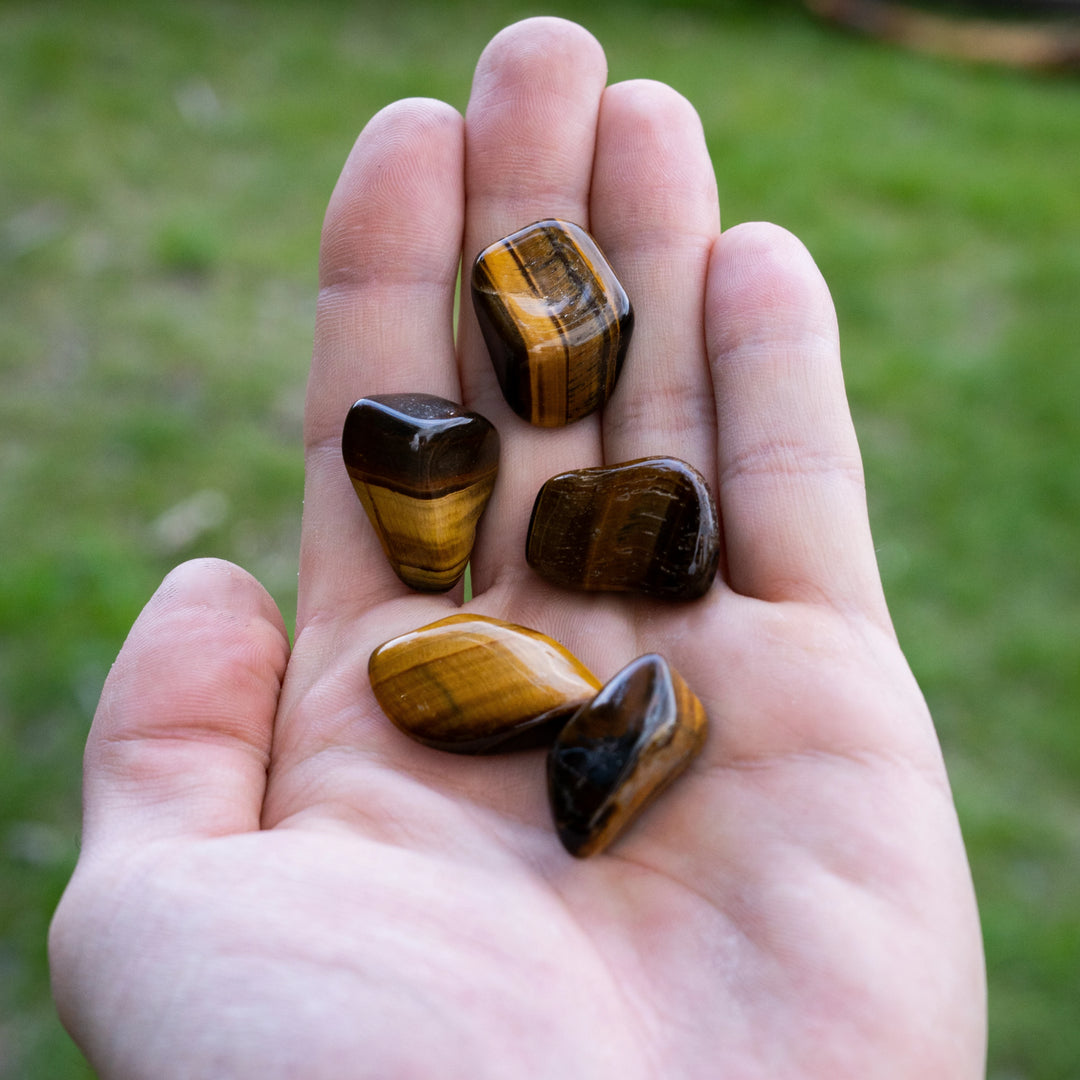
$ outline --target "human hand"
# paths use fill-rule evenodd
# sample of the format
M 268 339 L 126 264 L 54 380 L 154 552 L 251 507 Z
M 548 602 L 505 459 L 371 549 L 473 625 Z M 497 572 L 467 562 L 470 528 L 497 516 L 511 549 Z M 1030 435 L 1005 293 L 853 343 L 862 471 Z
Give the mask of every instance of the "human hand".
M 672 89 L 644 81 L 608 86 L 601 47 L 576 25 L 542 18 L 504 30 L 481 56 L 466 119 L 437 101 L 401 101 L 375 116 L 357 142 L 332 198 L 324 227 L 315 347 L 306 413 L 307 477 L 295 648 L 267 594 L 243 571 L 219 562 L 187 563 L 168 577 L 138 620 L 106 684 L 86 749 L 84 847 L 51 931 L 54 990 L 62 1018 L 102 1077 L 305 1077 L 576 1078 L 981 1077 L 985 1063 L 985 987 L 978 921 L 963 845 L 931 720 L 890 628 L 868 526 L 858 449 L 846 406 L 831 299 L 809 256 L 793 237 L 770 225 L 742 225 L 720 235 L 715 181 L 697 115 Z M 603 679 L 648 650 L 667 656 L 702 701 L 711 719 L 710 739 L 687 773 L 607 853 L 582 862 L 565 854 L 549 821 L 540 752 L 463 758 L 413 744 L 383 718 L 367 683 L 367 658 L 378 643 L 458 610 L 462 597 L 411 594 L 390 571 L 341 465 L 339 434 L 348 406 L 360 395 L 413 390 L 442 394 L 486 415 L 502 433 L 501 473 L 474 549 L 471 610 L 537 628 L 563 643 Z M 602 414 L 557 431 L 531 429 L 504 404 L 468 302 L 453 340 L 454 285 L 460 261 L 512 230 L 549 215 L 577 221 L 595 234 L 635 302 L 636 332 L 617 392 Z M 524 536 L 535 491 L 554 472 L 653 454 L 680 456 L 709 477 L 722 516 L 724 559 L 711 593 L 691 605 L 569 593 L 549 587 L 524 565 Z

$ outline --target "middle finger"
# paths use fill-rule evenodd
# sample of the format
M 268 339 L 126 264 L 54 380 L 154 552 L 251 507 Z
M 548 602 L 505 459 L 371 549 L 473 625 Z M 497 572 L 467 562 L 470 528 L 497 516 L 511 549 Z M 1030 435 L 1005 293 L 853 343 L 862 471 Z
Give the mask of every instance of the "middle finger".
M 464 400 L 496 425 L 502 438 L 500 474 L 494 494 L 481 524 L 472 564 L 474 590 L 480 594 L 498 581 L 510 585 L 528 572 L 524 560 L 525 537 L 532 503 L 541 483 L 555 472 L 600 463 L 600 426 L 595 414 L 559 430 L 535 428 L 517 416 L 504 401 L 468 295 L 472 262 L 481 250 L 512 232 L 543 218 L 564 218 L 589 229 L 588 210 L 598 111 L 607 75 L 606 60 L 598 42 L 581 26 L 547 17 L 515 24 L 494 37 L 479 61 L 466 116 L 466 216 L 459 352 Z

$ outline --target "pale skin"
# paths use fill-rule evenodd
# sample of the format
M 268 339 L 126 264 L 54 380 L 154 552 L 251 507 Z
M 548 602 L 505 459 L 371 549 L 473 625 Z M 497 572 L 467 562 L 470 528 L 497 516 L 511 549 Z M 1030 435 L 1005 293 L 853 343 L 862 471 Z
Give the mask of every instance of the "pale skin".
M 115 1078 L 720 1078 L 974 1078 L 984 1075 L 986 998 L 978 917 L 964 848 L 933 724 L 890 625 L 868 524 L 860 456 L 846 401 L 831 296 L 805 248 L 775 225 L 743 224 L 721 234 L 714 172 L 694 108 L 667 86 L 642 80 L 607 86 L 603 49 L 582 27 L 542 18 L 505 29 L 481 55 L 466 115 L 432 100 L 402 100 L 374 116 L 357 141 L 330 202 L 323 233 L 318 313 L 305 423 L 307 473 L 295 647 L 269 595 L 244 570 L 215 560 L 184 564 L 167 578 L 137 621 L 105 685 L 86 749 L 84 838 L 79 864 L 54 921 L 50 942 L 55 996 L 63 1020 L 102 1078 Z M 412 594 L 392 573 L 344 473 L 338 439 L 347 408 L 360 395 L 411 390 L 438 393 L 484 413 L 502 433 L 501 473 L 473 552 L 474 611 L 535 627 L 562 642 L 604 680 L 641 653 L 662 652 L 698 694 L 712 722 L 708 742 L 693 766 L 603 855 L 576 861 L 560 847 L 549 819 L 541 751 L 471 759 L 415 745 L 384 719 L 367 685 L 367 656 L 382 641 L 458 610 L 463 597 Z M 504 404 L 468 302 L 453 333 L 454 286 L 459 262 L 510 231 L 549 215 L 580 222 L 599 239 L 636 305 L 636 335 L 617 391 L 601 415 L 557 431 L 530 428 Z M 708 477 L 722 516 L 724 559 L 711 593 L 691 605 L 575 594 L 545 585 L 524 563 L 524 535 L 537 487 L 556 472 L 654 454 L 683 457 Z

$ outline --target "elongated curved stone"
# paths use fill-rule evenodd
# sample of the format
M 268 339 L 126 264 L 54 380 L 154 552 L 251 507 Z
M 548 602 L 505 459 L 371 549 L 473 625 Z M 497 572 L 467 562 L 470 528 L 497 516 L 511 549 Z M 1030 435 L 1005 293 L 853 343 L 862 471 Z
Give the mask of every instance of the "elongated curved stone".
M 460 614 L 445 618 L 382 644 L 370 655 L 369 674 L 373 692 L 385 714 L 400 730 L 428 746 L 461 753 L 480 753 L 548 744 L 556 731 L 583 703 L 592 699 L 602 685 L 591 672 L 559 643 L 537 631 L 480 615 Z
M 475 540 L 476 526 L 490 496 L 498 471 L 499 435 L 486 418 L 446 399 L 426 393 L 376 395 L 358 400 L 349 410 L 342 433 L 342 454 L 351 482 L 380 540 L 389 562 L 403 582 L 420 591 L 441 592 L 452 588 L 463 574 Z
M 535 223 L 500 240 L 480 253 L 474 264 L 471 279 L 473 303 L 505 399 L 519 416 L 541 427 L 561 426 L 584 417 L 604 404 L 613 391 L 625 357 L 633 327 L 633 311 L 626 292 L 593 238 L 580 226 L 553 218 Z
M 564 587 L 589 591 L 632 591 L 667 599 L 690 600 L 700 597 L 710 588 L 718 568 L 720 547 L 716 507 L 704 478 L 688 464 L 675 458 L 643 458 L 613 466 L 576 470 L 552 477 L 542 486 L 535 501 L 527 535 L 526 560 L 546 580 Z
M 650 654 L 633 661 L 608 682 L 592 702 L 583 706 L 560 732 L 548 755 L 548 788 L 556 829 L 563 844 L 571 854 L 582 858 L 600 852 L 612 842 L 664 788 L 683 772 L 704 744 L 708 723 L 703 706 L 681 678 L 660 655 Z

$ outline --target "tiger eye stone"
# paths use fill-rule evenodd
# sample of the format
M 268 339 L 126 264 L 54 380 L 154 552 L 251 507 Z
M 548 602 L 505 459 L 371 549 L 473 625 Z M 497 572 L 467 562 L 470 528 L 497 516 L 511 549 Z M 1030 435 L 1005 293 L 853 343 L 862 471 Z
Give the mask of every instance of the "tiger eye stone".
M 347 415 L 342 434 L 342 453 L 347 472 L 392 567 L 404 583 L 420 591 L 439 592 L 452 588 L 463 574 L 475 540 L 476 526 L 490 496 L 498 471 L 499 437 L 493 425 L 483 417 L 439 396 L 415 393 L 370 396 L 356 401 Z
M 576 470 L 552 477 L 542 486 L 535 501 L 527 535 L 526 560 L 543 578 L 562 587 L 590 591 L 632 591 L 659 598 L 691 600 L 702 596 L 710 587 L 718 569 L 720 546 L 716 508 L 704 478 L 686 462 L 665 458 L 644 458 L 612 466 Z
M 384 713 L 400 730 L 427 746 L 462 753 L 481 753 L 549 744 L 556 730 L 585 702 L 593 698 L 602 685 L 584 665 L 559 643 L 535 630 L 479 615 L 456 614 L 381 644 L 370 656 L 369 673 L 372 689 Z
M 651 653 L 632 662 L 607 683 L 593 701 L 580 709 L 561 731 L 548 754 L 548 791 L 557 832 L 565 848 L 574 856 L 585 857 L 604 850 L 688 765 L 703 746 L 708 728 L 704 708 L 683 680 L 661 656 Z
M 578 225 L 549 218 L 514 233 L 483 250 L 474 263 L 471 282 L 474 307 L 505 399 L 518 415 L 537 426 L 556 427 L 578 420 L 602 406 L 613 391 L 625 357 L 633 327 L 633 310 L 625 291 L 594 239 Z

